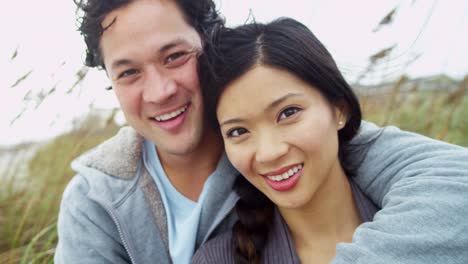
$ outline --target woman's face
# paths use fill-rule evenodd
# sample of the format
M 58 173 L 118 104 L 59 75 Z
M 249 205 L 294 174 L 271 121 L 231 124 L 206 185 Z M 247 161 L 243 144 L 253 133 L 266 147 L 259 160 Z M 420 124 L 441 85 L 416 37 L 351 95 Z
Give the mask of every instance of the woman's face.
M 217 117 L 220 124 L 227 154 L 233 165 L 258 189 L 262 192 L 281 208 L 299 208 L 311 202 L 315 194 L 326 184 L 328 179 L 338 172 L 342 172 L 338 159 L 338 142 L 337 131 L 342 128 L 339 121 L 344 121 L 345 117 L 339 109 L 331 106 L 316 88 L 311 86 L 287 71 L 269 67 L 257 66 L 227 86 L 220 99 L 217 110 Z

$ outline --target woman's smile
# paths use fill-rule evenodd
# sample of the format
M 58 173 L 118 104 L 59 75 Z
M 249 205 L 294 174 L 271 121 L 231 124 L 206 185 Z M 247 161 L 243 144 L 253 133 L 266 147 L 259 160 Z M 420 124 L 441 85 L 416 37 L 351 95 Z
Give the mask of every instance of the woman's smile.
M 330 177 L 342 176 L 342 171 L 338 158 L 338 116 L 342 114 L 339 109 L 329 103 L 316 87 L 312 86 L 285 70 L 263 66 L 256 66 L 227 86 L 220 98 L 217 110 L 217 114 L 224 140 L 226 152 L 233 165 L 239 170 L 246 179 L 276 204 L 280 207 L 291 208 L 298 208 L 321 201 L 315 194 L 329 181 Z
M 285 167 L 277 171 L 271 173 L 263 174 L 265 180 L 270 187 L 277 191 L 287 191 L 293 188 L 298 182 L 302 174 L 303 164 L 296 164 L 296 165 Z

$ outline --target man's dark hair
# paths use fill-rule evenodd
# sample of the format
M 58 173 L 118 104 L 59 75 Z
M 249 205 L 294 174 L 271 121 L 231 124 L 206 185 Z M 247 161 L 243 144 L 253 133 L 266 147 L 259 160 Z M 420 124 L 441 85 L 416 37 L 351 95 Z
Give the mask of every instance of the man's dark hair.
M 87 47 L 86 54 L 85 65 L 91 67 L 98 67 L 105 68 L 100 48 L 100 39 L 105 29 L 101 25 L 105 17 L 111 12 L 136 0 L 73 0 L 78 8 L 76 13 L 80 13 L 78 20 L 78 30 L 83 36 Z M 174 0 L 181 11 L 187 23 L 195 29 L 200 35 L 203 42 L 206 36 L 214 28 L 220 25 L 224 25 L 224 20 L 219 14 L 213 1 L 211 0 Z

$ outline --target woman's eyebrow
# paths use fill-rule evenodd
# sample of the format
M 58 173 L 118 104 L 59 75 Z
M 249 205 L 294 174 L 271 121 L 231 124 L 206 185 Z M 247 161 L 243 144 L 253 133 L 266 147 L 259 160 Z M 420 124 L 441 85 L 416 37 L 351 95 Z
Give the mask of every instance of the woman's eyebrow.
M 298 97 L 303 95 L 299 93 L 289 93 L 275 100 L 266 107 L 264 111 L 266 112 L 274 108 L 286 100 L 292 97 Z M 244 119 L 238 118 L 231 118 L 233 119 L 229 119 L 222 122 L 220 122 L 220 127 L 224 125 L 236 123 L 240 123 L 245 121 Z
M 225 121 L 221 123 L 220 122 L 220 127 L 224 125 L 236 123 L 239 123 L 244 121 L 244 119 L 238 118 L 232 118 L 234 119 L 230 119 Z
M 275 100 L 266 107 L 264 111 L 268 111 L 276 107 L 283 102 L 288 99 L 292 97 L 298 97 L 303 95 L 299 93 L 289 93 Z

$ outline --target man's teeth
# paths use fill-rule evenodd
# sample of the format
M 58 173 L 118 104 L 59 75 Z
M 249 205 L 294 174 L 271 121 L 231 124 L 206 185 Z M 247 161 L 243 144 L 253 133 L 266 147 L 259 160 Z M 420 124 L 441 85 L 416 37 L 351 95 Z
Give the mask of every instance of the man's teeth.
M 186 111 L 187 107 L 187 105 L 184 106 L 170 113 L 165 114 L 160 116 L 155 117 L 154 119 L 157 121 L 165 121 L 173 118 L 181 114 Z
M 301 164 L 292 168 L 280 175 L 271 176 L 267 176 L 270 180 L 277 181 L 279 181 L 287 179 L 296 173 L 300 170 L 301 170 L 303 165 Z

